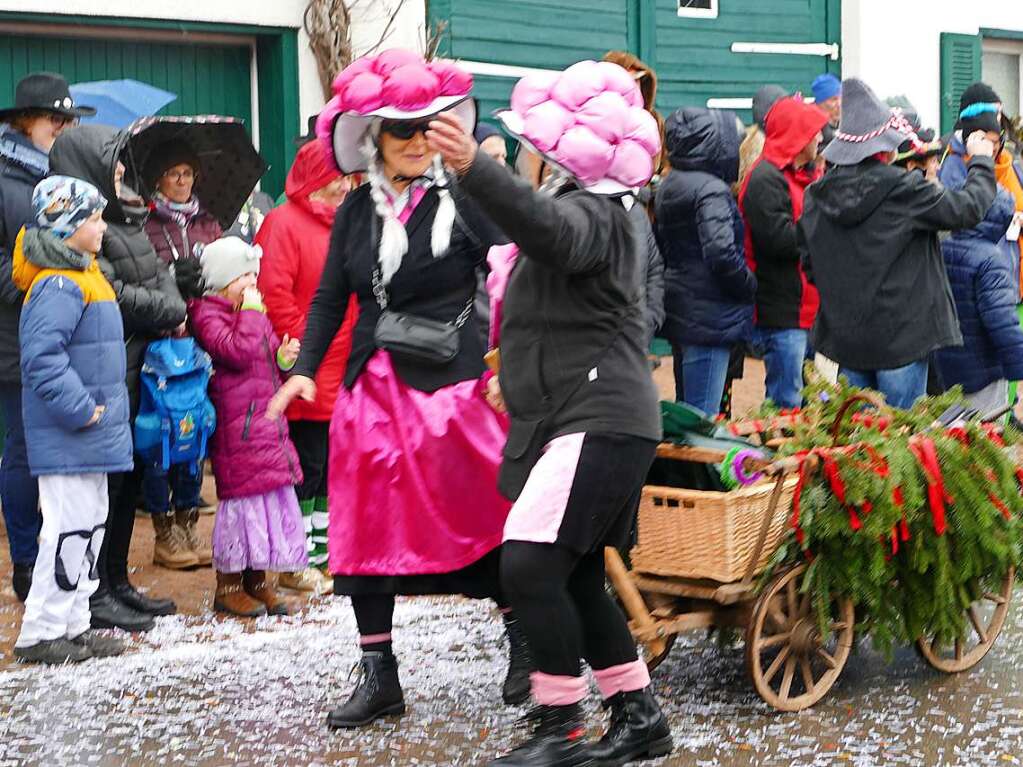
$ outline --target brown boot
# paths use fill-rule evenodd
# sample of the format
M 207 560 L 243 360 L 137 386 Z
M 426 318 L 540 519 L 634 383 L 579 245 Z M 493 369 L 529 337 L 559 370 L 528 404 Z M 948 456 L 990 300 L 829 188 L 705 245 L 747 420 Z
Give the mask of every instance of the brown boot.
M 212 552 L 210 542 L 200 539 L 197 528 L 200 511 L 196 508 L 184 510 L 178 510 L 175 515 L 177 526 L 181 529 L 183 538 L 187 546 L 194 554 L 200 567 L 210 566 L 212 562 Z
M 244 591 L 250 596 L 265 605 L 267 614 L 272 615 L 289 615 L 289 604 L 277 595 L 272 582 L 268 579 L 266 571 L 260 570 L 246 570 L 243 575 Z
M 226 613 L 242 617 L 258 617 L 266 614 L 266 609 L 263 603 L 248 595 L 243 585 L 243 577 L 241 573 L 232 574 L 217 572 L 217 587 L 214 602 L 214 608 L 216 612 Z
M 155 535 L 155 540 L 153 560 L 154 564 L 176 570 L 191 569 L 199 566 L 199 559 L 189 547 L 180 528 L 178 527 L 174 513 L 153 514 L 152 519 Z

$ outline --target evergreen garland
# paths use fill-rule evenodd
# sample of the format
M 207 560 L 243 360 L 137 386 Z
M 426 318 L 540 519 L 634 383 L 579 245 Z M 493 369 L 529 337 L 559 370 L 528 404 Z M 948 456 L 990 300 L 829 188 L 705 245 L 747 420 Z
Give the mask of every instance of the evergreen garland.
M 870 633 L 877 647 L 889 653 L 894 643 L 907 644 L 921 637 L 937 637 L 942 644 L 967 635 L 967 607 L 987 591 L 997 592 L 1008 568 L 1020 561 L 1023 505 L 1019 482 L 1023 474 L 1014 460 L 1015 433 L 1002 434 L 976 421 L 949 430 L 935 425 L 936 418 L 963 399 L 960 391 L 920 400 L 910 411 L 850 408 L 835 438 L 830 429 L 846 400 L 862 391 L 844 384 L 832 385 L 818 379 L 808 385 L 802 421 L 793 427 L 794 438 L 779 451 L 779 455 L 815 455 L 820 463 L 811 470 L 805 461 L 801 486 L 793 505 L 792 531 L 770 561 L 763 583 L 780 567 L 801 561 L 810 563 L 803 585 L 811 594 L 823 624 L 832 595 L 849 596 L 855 603 L 860 630 Z

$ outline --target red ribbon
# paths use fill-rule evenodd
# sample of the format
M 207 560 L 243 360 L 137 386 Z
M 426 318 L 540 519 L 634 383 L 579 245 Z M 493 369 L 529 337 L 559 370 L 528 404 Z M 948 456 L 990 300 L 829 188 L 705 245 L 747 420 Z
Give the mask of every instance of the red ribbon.
M 928 489 L 928 500 L 932 515 L 934 528 L 937 535 L 942 536 L 947 528 L 945 509 L 945 503 L 951 503 L 952 499 L 945 490 L 941 471 L 934 442 L 929 438 L 922 435 L 918 435 L 911 438 L 909 446 L 917 459 L 926 476 Z

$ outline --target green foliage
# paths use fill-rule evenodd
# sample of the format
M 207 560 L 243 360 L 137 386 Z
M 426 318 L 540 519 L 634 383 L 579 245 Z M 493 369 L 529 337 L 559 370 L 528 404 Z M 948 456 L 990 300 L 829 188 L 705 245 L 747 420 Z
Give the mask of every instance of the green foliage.
M 794 439 L 780 450 L 785 456 L 815 450 L 833 462 L 832 478 L 822 465 L 806 476 L 799 503 L 800 544 L 794 530 L 775 554 L 761 582 L 780 566 L 808 560 L 811 564 L 804 582 L 821 616 L 832 595 L 847 595 L 856 606 L 859 629 L 870 633 L 876 645 L 884 651 L 926 635 L 946 643 L 967 635 L 967 606 L 985 591 L 996 590 L 1007 569 L 1020 561 L 1023 506 L 1012 447 L 1019 435 L 1009 432 L 1002 436 L 1010 448 L 997 445 L 978 422 L 968 423 L 956 434 L 935 424 L 936 418 L 962 399 L 960 391 L 921 400 L 909 411 L 848 409 L 835 437 L 830 432 L 844 402 L 860 391 L 840 383 L 837 387 L 817 380 L 806 389 L 806 421 L 795 428 Z M 928 496 L 929 477 L 910 445 L 924 437 L 933 441 L 947 499 L 943 504 L 947 526 L 943 534 L 937 533 L 935 513 Z M 839 489 L 844 489 L 845 504 L 838 499 Z

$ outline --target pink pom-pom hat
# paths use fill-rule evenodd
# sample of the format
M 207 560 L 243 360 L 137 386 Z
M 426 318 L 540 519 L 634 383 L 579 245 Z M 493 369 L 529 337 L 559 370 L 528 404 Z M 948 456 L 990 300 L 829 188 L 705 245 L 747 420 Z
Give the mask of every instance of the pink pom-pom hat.
M 626 70 L 610 62 L 581 61 L 560 73 L 535 73 L 522 78 L 513 89 L 510 109 L 499 112 L 497 117 L 512 135 L 551 164 L 570 175 L 584 188 L 597 194 L 620 194 L 646 185 L 654 172 L 654 156 L 660 152 L 661 138 L 656 121 L 643 107 L 642 95 L 635 81 Z
M 326 145 L 338 168 L 345 174 L 366 171 L 370 160 L 364 149 L 365 136 L 377 119 L 404 120 L 419 120 L 449 110 L 457 113 L 470 133 L 476 126 L 476 106 L 470 95 L 473 84 L 473 76 L 452 62 L 444 60 L 427 61 L 418 53 L 401 49 L 389 49 L 379 54 L 358 59 L 338 75 L 333 84 L 333 96 L 321 112 L 316 123 L 316 134 Z

